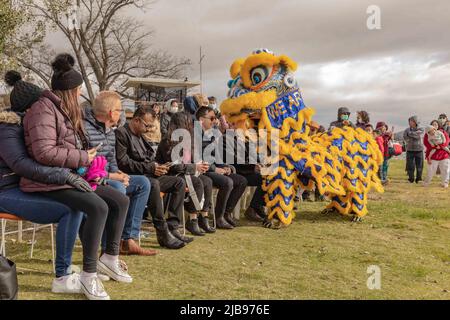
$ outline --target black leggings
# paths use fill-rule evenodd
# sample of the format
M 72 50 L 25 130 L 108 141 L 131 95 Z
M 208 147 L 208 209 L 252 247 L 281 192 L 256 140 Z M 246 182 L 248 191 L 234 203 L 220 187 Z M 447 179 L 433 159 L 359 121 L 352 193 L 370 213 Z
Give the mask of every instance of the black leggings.
M 106 248 L 105 253 L 112 255 L 119 255 L 119 247 L 125 221 L 129 204 L 129 198 L 120 192 L 108 186 L 98 186 L 96 192 L 81 192 L 74 189 L 68 189 L 42 193 L 46 196 L 66 205 L 75 211 L 82 211 L 86 216 L 81 236 L 81 240 L 83 247 L 83 271 L 91 273 L 97 272 L 97 254 L 104 228 L 106 231 Z

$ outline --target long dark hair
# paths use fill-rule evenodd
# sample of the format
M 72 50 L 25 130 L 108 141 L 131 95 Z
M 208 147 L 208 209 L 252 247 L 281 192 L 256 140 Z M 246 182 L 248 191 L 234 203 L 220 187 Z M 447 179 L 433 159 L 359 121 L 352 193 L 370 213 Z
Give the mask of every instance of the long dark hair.
M 188 131 L 191 136 L 191 149 L 193 145 L 193 121 L 191 115 L 183 111 L 184 112 L 179 112 L 172 115 L 171 120 L 170 119 L 168 130 L 166 134 L 165 139 L 168 139 L 170 148 L 171 150 L 178 142 L 176 141 L 171 141 L 171 137 L 173 132 L 178 129 L 184 129 Z
M 84 148 L 87 148 L 88 144 L 86 139 L 86 135 L 83 123 L 83 119 L 84 113 L 81 107 L 78 102 L 77 88 L 67 90 L 53 90 L 54 94 L 58 96 L 61 100 L 60 108 L 70 120 L 74 128 L 75 132 L 81 140 Z

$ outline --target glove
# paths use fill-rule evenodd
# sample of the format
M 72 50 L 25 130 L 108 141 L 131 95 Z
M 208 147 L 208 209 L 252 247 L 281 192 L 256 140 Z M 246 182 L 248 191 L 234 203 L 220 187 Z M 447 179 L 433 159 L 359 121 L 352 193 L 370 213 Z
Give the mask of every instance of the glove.
M 107 161 L 105 157 L 103 156 L 97 156 L 92 162 L 90 167 L 86 173 L 84 177 L 84 179 L 90 183 L 91 188 L 95 191 L 99 183 L 96 181 L 106 177 L 107 177 L 107 173 L 105 170 L 106 164 L 107 166 Z
M 70 172 L 67 178 L 66 183 L 72 186 L 78 190 L 82 192 L 91 192 L 93 191 L 91 187 L 87 181 L 82 178 L 78 175 L 71 173 Z

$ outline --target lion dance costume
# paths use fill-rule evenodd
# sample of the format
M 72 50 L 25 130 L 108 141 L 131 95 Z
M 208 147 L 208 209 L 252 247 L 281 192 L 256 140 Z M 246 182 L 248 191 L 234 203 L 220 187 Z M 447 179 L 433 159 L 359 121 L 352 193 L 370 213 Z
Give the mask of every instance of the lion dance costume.
M 374 139 L 362 129 L 355 129 L 351 127 L 335 128 L 328 132 L 310 137 L 308 125 L 315 111 L 305 105 L 293 72 L 297 69 L 297 64 L 287 56 L 278 56 L 266 49 L 258 49 L 245 59 L 238 59 L 231 65 L 230 74 L 232 79 L 228 83 L 229 90 L 227 99 L 222 102 L 220 110 L 235 127 L 248 131 L 248 129 L 265 129 L 269 140 L 271 131 L 278 130 L 278 151 L 277 166 L 274 172 L 264 176 L 262 188 L 265 192 L 265 202 L 269 210 L 267 227 L 276 227 L 282 224 L 289 225 L 293 219 L 294 199 L 299 187 L 309 191 L 316 187 L 321 194 L 327 194 L 332 200 L 324 212 L 335 211 L 345 215 L 353 215 L 353 220 L 360 220 L 367 212 L 368 193 L 371 188 L 383 193 L 383 188 L 377 175 L 379 166 L 384 159 Z

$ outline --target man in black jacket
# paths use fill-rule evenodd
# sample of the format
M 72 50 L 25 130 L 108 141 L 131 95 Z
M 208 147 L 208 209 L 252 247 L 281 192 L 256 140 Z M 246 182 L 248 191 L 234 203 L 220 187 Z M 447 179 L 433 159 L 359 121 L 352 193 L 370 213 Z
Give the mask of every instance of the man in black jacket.
M 151 185 L 151 190 L 149 200 L 149 210 L 154 222 L 155 228 L 161 228 L 165 225 L 164 216 L 164 209 L 161 200 L 160 193 L 170 194 L 168 206 L 169 215 L 167 219 L 167 224 L 170 231 L 183 245 L 192 241 L 192 238 L 181 235 L 179 231 L 180 218 L 183 213 L 183 208 L 186 184 L 182 178 L 168 175 L 169 166 L 165 164 L 158 164 L 155 160 L 155 152 L 149 143 L 143 138 L 143 134 L 146 133 L 155 118 L 155 114 L 152 108 L 148 106 L 138 107 L 135 112 L 131 121 L 120 128 L 116 130 L 116 156 L 119 169 L 126 173 L 131 174 L 145 175 L 150 179 Z
M 210 165 L 208 171 L 204 174 L 212 179 L 213 186 L 219 189 L 217 197 L 215 209 L 216 225 L 218 229 L 233 229 L 237 224 L 233 217 L 233 212 L 240 198 L 243 194 L 247 185 L 247 180 L 242 176 L 233 172 L 234 168 L 228 165 L 218 164 L 213 162 L 216 157 L 215 152 L 211 155 L 214 159 L 203 159 Z M 205 152 L 205 149 L 216 143 L 214 136 L 208 138 L 208 134 L 215 124 L 217 124 L 217 119 L 214 110 L 209 107 L 202 107 L 197 110 L 196 117 L 201 123 L 203 131 L 202 144 L 202 152 Z

